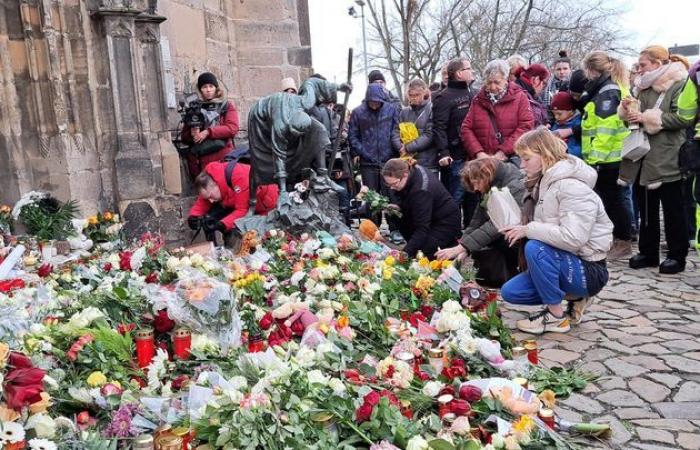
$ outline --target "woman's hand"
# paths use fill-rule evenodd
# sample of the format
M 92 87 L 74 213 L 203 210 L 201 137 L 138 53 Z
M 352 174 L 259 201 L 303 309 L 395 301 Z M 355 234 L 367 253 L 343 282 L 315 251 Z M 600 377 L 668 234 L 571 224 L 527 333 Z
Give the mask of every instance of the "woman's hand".
M 639 112 L 634 111 L 636 112 L 629 112 L 627 115 L 627 122 L 630 123 L 641 123 L 642 121 L 642 114 Z
M 507 159 L 506 155 L 501 151 L 500 150 L 496 152 L 493 157 L 498 160 L 502 161 L 506 161 Z
M 527 233 L 527 226 L 523 225 L 514 225 L 512 226 L 505 227 L 498 231 L 501 232 L 509 243 L 511 247 L 521 239 L 525 238 Z
M 193 138 L 194 142 L 198 144 L 199 143 L 200 143 L 209 137 L 210 133 L 208 129 L 206 129 L 196 134 Z
M 442 260 L 451 260 L 455 259 L 460 260 L 464 259 L 467 255 L 466 249 L 461 245 L 457 245 L 457 246 L 437 251 L 435 255 L 437 259 Z

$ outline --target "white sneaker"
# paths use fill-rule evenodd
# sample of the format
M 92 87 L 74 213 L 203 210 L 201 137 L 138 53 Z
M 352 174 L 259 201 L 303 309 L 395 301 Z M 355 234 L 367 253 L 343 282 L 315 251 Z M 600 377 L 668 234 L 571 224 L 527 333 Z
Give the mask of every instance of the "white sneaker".
M 565 333 L 570 330 L 570 325 L 569 318 L 565 315 L 561 317 L 556 317 L 546 308 L 538 313 L 531 316 L 527 319 L 518 320 L 516 323 L 518 329 L 524 332 L 532 334 L 541 334 L 547 332 L 554 332 Z

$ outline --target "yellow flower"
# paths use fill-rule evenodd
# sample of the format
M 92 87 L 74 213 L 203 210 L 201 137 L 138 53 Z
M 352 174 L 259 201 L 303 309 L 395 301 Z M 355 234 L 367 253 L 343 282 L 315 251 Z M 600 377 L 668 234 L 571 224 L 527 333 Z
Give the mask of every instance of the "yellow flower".
M 441 260 L 441 269 L 445 269 L 450 267 L 453 265 L 453 261 L 449 260 Z
M 545 406 L 545 407 L 550 409 L 554 408 L 556 402 L 555 397 L 555 393 L 551 390 L 548 389 L 541 392 L 538 397 L 542 401 Z
M 105 221 L 112 221 L 113 217 L 113 216 L 112 212 L 108 211 L 106 211 L 103 213 L 103 217 Z
M 418 261 L 418 262 L 420 266 L 425 268 L 429 266 L 430 262 L 428 258 L 426 257 L 421 257 Z
M 8 344 L 1 342 L 0 343 L 0 367 L 4 367 L 6 363 L 7 359 L 9 355 L 9 348 Z
M 103 373 L 99 371 L 95 371 L 90 374 L 86 380 L 88 385 L 92 387 L 99 387 L 107 383 L 107 378 Z
M 440 270 L 441 266 L 441 262 L 438 260 L 434 260 L 429 263 L 430 269 L 434 271 L 439 270 Z
M 383 277 L 384 280 L 388 280 L 392 278 L 393 276 L 393 269 L 390 267 L 388 267 L 384 269 L 382 273 Z
M 390 255 L 389 256 L 388 255 L 384 261 L 384 263 L 385 265 L 390 267 L 395 265 L 396 261 L 394 257 Z
M 522 415 L 518 420 L 513 423 L 513 429 L 515 433 L 525 434 L 529 434 L 532 429 L 534 428 L 535 424 L 534 420 L 528 415 Z
M 31 404 L 29 407 L 32 414 L 36 414 L 46 412 L 48 408 L 51 404 L 51 398 L 49 394 L 45 392 L 40 393 L 41 400 Z
M 322 333 L 327 334 L 329 332 L 329 328 L 327 324 L 324 323 L 319 326 L 319 329 Z
M 90 225 L 96 225 L 98 224 L 98 220 L 97 216 L 91 216 L 87 218 L 89 226 Z

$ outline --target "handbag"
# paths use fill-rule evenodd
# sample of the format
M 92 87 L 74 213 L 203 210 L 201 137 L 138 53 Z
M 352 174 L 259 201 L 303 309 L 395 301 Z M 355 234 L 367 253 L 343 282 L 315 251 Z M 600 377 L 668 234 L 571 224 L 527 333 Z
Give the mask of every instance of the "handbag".
M 624 140 L 621 154 L 622 158 L 635 162 L 643 158 L 650 150 L 650 145 L 648 137 L 642 128 L 631 130 L 630 134 Z
M 679 153 L 679 167 L 682 173 L 687 173 L 700 171 L 700 141 L 692 138 L 685 141 L 680 148 Z

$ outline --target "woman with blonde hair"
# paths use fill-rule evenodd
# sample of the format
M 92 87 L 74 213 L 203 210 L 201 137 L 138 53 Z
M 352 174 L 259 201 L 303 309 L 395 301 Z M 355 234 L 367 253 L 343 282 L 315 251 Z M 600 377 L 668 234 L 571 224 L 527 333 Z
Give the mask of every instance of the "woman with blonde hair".
M 632 212 L 626 196 L 628 189 L 617 184 L 624 140 L 629 134 L 629 130 L 616 112 L 622 98 L 629 96 L 629 72 L 622 62 L 603 51 L 592 51 L 586 55 L 582 63 L 588 82 L 585 88 L 589 101 L 583 108 L 582 121 L 582 158 L 598 172 L 598 178 L 594 189 L 600 196 L 607 212 L 614 225 L 614 244 L 608 256 L 610 260 L 630 257 L 632 253 L 631 241 L 632 225 Z
M 687 219 L 683 208 L 683 182 L 678 162 L 679 150 L 685 139 L 685 130 L 692 125 L 692 121 L 684 118 L 679 114 L 678 99 L 688 76 L 687 70 L 680 56 L 670 55 L 668 49 L 655 45 L 645 48 L 640 54 L 638 63 L 639 73 L 635 80 L 638 99 L 624 98 L 618 110 L 620 117 L 628 123 L 640 125 L 648 137 L 650 149 L 643 158 L 636 161 L 623 158 L 620 170 L 620 184 L 633 185 L 640 211 L 639 253 L 629 260 L 629 266 L 634 269 L 659 266 L 660 273 L 672 274 L 684 271 L 688 249 Z M 665 235 L 668 246 L 667 258 L 659 265 L 660 229 L 659 204 L 663 205 Z
M 597 179 L 596 171 L 577 158 L 567 154 L 566 144 L 543 126 L 526 133 L 516 142 L 515 149 L 521 160 L 521 167 L 525 170 L 528 185 L 533 184 L 534 209 L 526 224 L 508 227 L 501 231 L 512 246 L 524 238 L 528 239 L 524 251 L 528 269 L 507 282 L 500 291 L 505 302 L 526 305 L 545 305 L 544 310 L 516 323 L 521 331 L 536 334 L 547 332 L 567 332 L 570 328 L 569 319 L 561 304 L 566 296 L 580 299 L 570 303 L 568 312 L 575 324 L 580 322 L 584 309 L 609 280 L 605 257 L 611 246 L 613 226 L 605 211 L 602 201 L 593 190 Z

